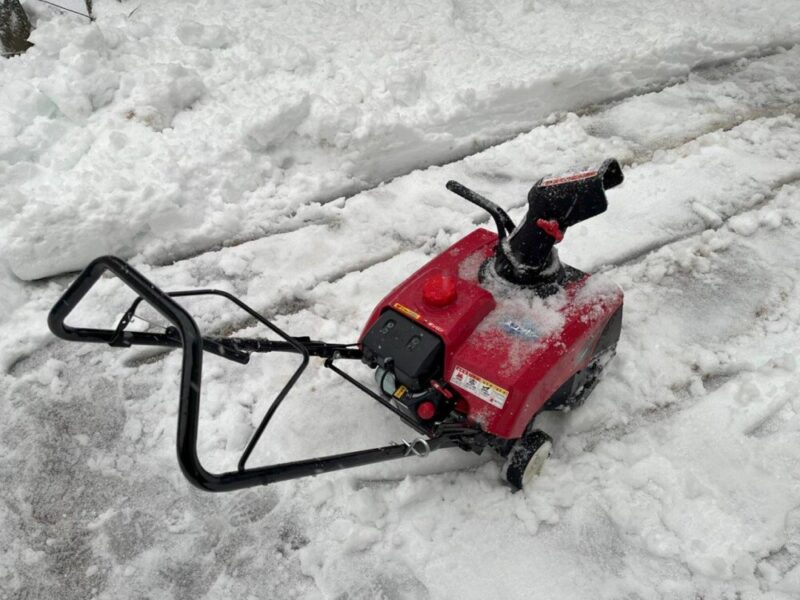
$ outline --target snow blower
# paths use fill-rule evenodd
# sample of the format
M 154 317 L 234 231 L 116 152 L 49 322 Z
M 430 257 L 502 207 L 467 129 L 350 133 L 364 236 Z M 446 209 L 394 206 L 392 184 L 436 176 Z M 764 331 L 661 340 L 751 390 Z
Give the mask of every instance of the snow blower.
M 61 339 L 123 347 L 142 345 L 182 349 L 177 441 L 178 462 L 189 482 L 207 491 L 229 491 L 410 456 L 425 456 L 438 449 L 455 447 L 480 454 L 488 447 L 505 459 L 503 474 L 513 488 L 523 488 L 535 478 L 550 453 L 552 442 L 547 434 L 534 428 L 534 418 L 540 411 L 573 409 L 583 402 L 596 385 L 601 372 L 614 353 L 621 330 L 623 295 L 620 289 L 561 262 L 555 247 L 567 228 L 607 210 L 605 191 L 623 182 L 620 164 L 611 158 L 596 170 L 538 181 L 528 193 L 528 212 L 518 226 L 495 203 L 454 181 L 448 182 L 446 188 L 486 211 L 495 223 L 497 234 L 480 227 L 431 260 L 394 289 L 375 307 L 356 344 L 335 344 L 290 335 L 236 297 L 224 291 L 209 289 L 164 292 L 123 260 L 109 255 L 95 259 L 75 280 L 51 310 L 48 321 L 51 331 Z M 323 357 L 324 366 L 385 407 L 416 432 L 417 438 L 381 447 L 261 467 L 247 467 L 247 461 L 277 410 L 307 367 L 310 356 Z M 235 470 L 214 474 L 205 469 L 197 455 L 203 352 L 246 365 L 252 353 L 285 352 L 300 354 L 300 364 L 275 398 L 244 449 Z M 225 298 L 268 328 L 278 339 L 204 336 L 178 298 L 211 295 Z M 138 295 L 113 330 L 66 326 L 64 321 L 106 270 L 119 278 Z M 128 327 L 142 302 L 150 304 L 170 325 L 140 332 Z M 375 387 L 368 386 L 340 366 L 344 360 L 359 360 L 374 371 Z

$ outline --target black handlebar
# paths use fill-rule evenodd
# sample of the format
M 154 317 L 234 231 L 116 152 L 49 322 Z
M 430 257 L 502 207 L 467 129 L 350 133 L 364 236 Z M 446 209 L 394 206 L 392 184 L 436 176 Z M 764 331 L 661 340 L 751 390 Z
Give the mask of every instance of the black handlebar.
M 48 325 L 54 334 L 65 340 L 104 343 L 117 342 L 118 332 L 114 330 L 75 328 L 66 325 L 64 321 L 85 295 L 106 271 L 112 272 L 148 303 L 176 328 L 183 354 L 179 401 L 177 451 L 179 463 L 186 477 L 197 486 L 209 490 L 236 489 L 236 479 L 241 478 L 242 473 L 211 474 L 204 469 L 196 453 L 203 347 L 202 336 L 194 320 L 185 309 L 125 262 L 113 256 L 104 256 L 93 261 L 77 278 L 53 307 L 48 317 Z M 127 343 L 134 344 L 142 334 L 135 332 L 127 332 Z
M 489 213 L 495 222 L 499 239 L 503 239 L 514 230 L 515 226 L 513 222 L 506 212 L 500 207 L 488 199 L 458 182 L 452 180 L 447 182 L 446 187 L 449 190 L 483 209 Z
M 51 309 L 48 318 L 49 329 L 57 336 L 68 341 L 105 343 L 115 346 L 150 345 L 182 348 L 183 354 L 179 400 L 177 450 L 179 465 L 186 478 L 194 485 L 206 491 L 229 491 L 389 460 L 420 453 L 414 444 L 405 443 L 249 469 L 245 468 L 245 464 L 270 419 L 308 364 L 310 355 L 327 357 L 329 363 L 335 358 L 359 358 L 360 350 L 337 344 L 330 344 L 290 336 L 237 298 L 220 290 L 205 290 L 165 293 L 125 261 L 113 256 L 104 256 L 96 259 L 85 268 Z M 301 363 L 273 402 L 242 455 L 236 471 L 212 473 L 204 468 L 197 454 L 197 447 L 203 353 L 204 349 L 239 362 L 247 362 L 248 352 L 290 351 L 302 355 Z M 130 309 L 115 330 L 71 327 L 64 322 L 81 300 L 106 271 L 113 273 L 139 296 L 132 309 L 142 300 L 147 302 L 172 325 L 165 333 L 133 332 L 123 330 L 130 318 Z M 282 338 L 283 342 L 234 338 L 224 339 L 204 339 L 195 321 L 172 297 L 212 293 L 231 300 Z M 456 445 L 458 441 L 446 436 L 418 442 L 428 451 Z

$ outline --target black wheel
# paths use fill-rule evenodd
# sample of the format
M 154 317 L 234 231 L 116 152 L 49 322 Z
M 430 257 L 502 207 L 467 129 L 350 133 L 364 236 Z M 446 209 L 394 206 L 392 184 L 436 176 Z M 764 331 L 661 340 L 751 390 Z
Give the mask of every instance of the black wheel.
M 523 489 L 532 483 L 541 471 L 544 464 L 550 455 L 552 447 L 552 438 L 541 430 L 532 430 L 521 437 L 512 447 L 507 457 L 503 471 L 505 478 L 511 486 L 517 489 Z

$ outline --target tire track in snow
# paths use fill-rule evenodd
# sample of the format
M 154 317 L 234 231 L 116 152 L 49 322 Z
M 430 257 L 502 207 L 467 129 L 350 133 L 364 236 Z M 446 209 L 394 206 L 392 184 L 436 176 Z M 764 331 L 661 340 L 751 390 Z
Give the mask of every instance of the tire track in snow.
M 623 166 L 639 166 L 652 161 L 657 154 L 674 151 L 702 137 L 713 133 L 729 131 L 749 121 L 789 114 L 800 116 L 800 103 L 778 101 L 769 106 L 757 108 L 749 107 L 732 109 L 730 113 L 714 120 L 707 126 L 696 129 L 689 135 L 677 136 L 670 140 L 652 144 L 639 145 L 632 141 L 631 155 L 620 160 Z M 631 94 L 615 102 L 597 105 L 594 110 L 583 112 L 582 123 L 589 117 L 586 130 L 589 135 L 602 139 L 613 137 L 615 132 L 603 131 L 603 127 L 595 123 L 591 119 L 616 108 L 623 107 L 626 101 L 639 94 Z M 291 232 L 301 230 L 308 225 L 326 225 L 335 223 L 337 216 L 323 214 L 328 201 L 322 201 L 315 210 L 315 215 L 292 222 L 290 216 L 289 221 L 275 228 L 275 233 Z M 755 61 L 774 56 L 782 57 L 785 53 L 772 50 L 746 62 L 732 61 L 706 67 L 698 70 L 696 74 L 710 77 L 719 71 L 741 73 L 752 66 Z M 508 211 L 526 207 L 526 201 L 505 203 Z M 490 219 L 481 212 L 475 224 L 481 226 L 490 225 Z M 471 175 L 497 181 L 497 174 L 473 172 Z M 642 248 L 642 253 L 659 248 L 657 244 L 668 243 L 675 238 L 666 238 L 648 248 Z M 662 86 L 651 94 L 657 94 L 669 88 L 680 87 L 688 84 L 672 84 Z M 355 196 L 337 197 L 329 201 L 340 200 L 342 205 Z M 558 127 L 564 123 L 563 116 L 560 121 L 544 128 Z M 442 164 L 442 166 L 454 166 L 465 159 Z M 475 158 L 486 150 L 483 150 L 464 158 Z M 307 207 L 294 210 L 294 214 L 301 214 Z M 501 146 L 510 142 L 506 141 L 491 147 Z M 374 188 L 359 193 L 370 193 Z
M 330 263 L 329 268 L 324 269 L 299 286 L 290 287 L 286 293 L 279 294 L 268 302 L 257 306 L 268 318 L 295 313 L 308 307 L 303 297 L 321 283 L 335 281 L 355 272 L 364 270 L 381 263 L 402 252 L 418 251 L 427 244 L 429 254 L 435 251 L 430 245 L 429 232 L 424 229 L 411 238 L 395 238 L 392 248 L 380 254 L 374 254 L 371 249 L 381 244 L 381 235 L 367 236 L 363 244 L 349 250 L 350 255 L 368 255 L 367 259 L 357 259 L 343 266 L 338 261 Z M 705 229 L 708 223 L 703 219 L 691 225 L 688 229 L 676 234 L 658 237 L 656 242 L 633 248 L 627 253 L 610 261 L 602 259 L 582 268 L 591 271 L 598 271 L 612 264 L 623 264 L 634 261 L 670 243 L 691 237 Z M 333 241 L 342 234 L 341 228 L 355 226 L 347 216 L 359 213 L 359 207 L 352 208 L 352 204 L 339 207 L 329 223 L 336 225 L 332 228 L 323 225 L 314 236 L 318 241 L 323 233 Z M 373 205 L 391 200 L 397 201 L 401 193 L 392 194 L 388 191 L 394 186 L 387 186 L 377 191 L 360 195 L 359 201 Z M 210 331 L 234 331 L 253 325 L 253 320 L 242 318 L 232 319 L 227 318 Z M 131 355 L 129 359 L 130 367 L 154 360 L 159 355 L 165 355 L 168 351 L 156 350 L 143 350 Z M 693 152 L 702 151 L 702 146 L 695 148 L 691 145 L 706 136 L 717 134 L 726 139 L 723 134 L 734 132 L 734 128 L 726 128 L 691 140 L 677 148 L 689 148 L 689 154 L 680 153 L 676 155 L 691 157 Z M 788 182 L 794 181 L 800 175 L 800 171 L 794 171 L 766 188 L 763 203 L 768 198 L 771 192 Z M 727 214 L 718 215 L 723 223 L 741 212 L 752 209 L 752 203 L 738 200 L 737 209 Z M 442 205 L 443 216 L 438 219 L 431 219 L 427 229 L 433 230 L 447 221 L 449 213 L 446 207 Z M 206 254 L 188 261 L 197 272 L 200 262 L 213 263 L 214 254 Z M 305 227 L 282 235 L 282 239 L 306 235 Z M 157 269 L 160 273 L 182 267 L 182 262 L 169 267 Z M 175 288 L 160 281 L 157 276 L 153 276 L 157 284 L 169 289 Z M 427 173 L 420 175 L 426 179 L 434 179 L 438 173 Z M 448 227 L 452 231 L 466 231 L 472 227 Z M 648 162 L 635 166 L 638 170 L 648 165 Z M 260 242 L 254 242 L 249 245 L 258 248 Z M 205 280 L 195 287 L 206 287 Z M 264 279 L 263 274 L 256 274 L 256 279 Z M 525 205 L 517 202 L 517 209 Z M 294 246 L 291 242 L 281 242 L 289 245 Z M 268 238 L 260 243 L 270 242 Z
M 685 83 L 693 76 L 698 76 L 710 81 L 723 81 L 731 78 L 745 70 L 754 63 L 793 51 L 797 48 L 797 42 L 786 45 L 771 45 L 760 48 L 743 56 L 705 62 L 698 64 L 683 76 L 655 85 L 650 90 L 646 86 L 640 91 L 611 98 L 603 102 L 592 103 L 582 110 L 571 111 L 581 116 L 588 116 L 607 111 L 607 110 L 623 103 L 627 100 L 634 97 L 647 94 L 656 94 L 668 88 Z
M 615 133 L 594 122 L 604 114 L 624 106 L 629 101 L 643 95 L 656 97 L 662 92 L 691 85 L 689 78 L 693 75 L 701 76 L 710 81 L 725 82 L 724 78 L 716 79 L 716 74 L 722 74 L 729 79 L 733 75 L 740 74 L 765 59 L 784 56 L 797 51 L 797 47 L 793 46 L 786 52 L 780 47 L 769 46 L 758 50 L 744 58 L 739 57 L 698 66 L 677 82 L 673 79 L 652 89 L 641 89 L 604 103 L 594 104 L 582 111 L 577 111 L 588 134 L 599 139 L 614 137 Z M 279 223 L 265 227 L 257 238 L 241 239 L 221 247 L 183 255 L 172 255 L 168 261 L 147 263 L 153 266 L 172 266 L 208 254 L 254 242 L 262 238 L 298 231 L 313 225 L 335 225 L 338 215 L 329 211 L 330 206 L 336 202 L 336 209 L 340 209 L 352 199 L 367 194 L 408 176 L 403 174 L 369 188 L 355 189 L 343 196 L 340 190 L 333 195 L 311 200 L 308 204 L 290 208 L 274 215 Z M 690 135 L 678 136 L 669 141 L 639 146 L 633 141 L 627 140 L 632 146 L 631 155 L 620 160 L 624 166 L 639 165 L 650 161 L 656 153 L 674 150 L 704 135 L 718 131 L 726 131 L 750 120 L 788 113 L 800 114 L 800 103 L 783 103 L 779 102 L 764 108 L 751 108 L 729 107 L 732 112 L 726 118 L 714 120 L 709 126 L 695 130 Z M 513 136 L 451 161 L 432 164 L 423 168 L 455 166 L 471 158 L 476 158 L 490 150 L 513 142 Z M 501 174 L 472 170 L 471 175 L 496 183 L 508 178 Z M 564 125 L 565 115 L 560 115 L 555 123 L 537 125 L 525 132 L 520 132 L 523 136 L 539 129 L 548 129 Z M 29 284 L 34 285 L 74 278 L 74 273 L 42 279 Z M 483 213 L 477 213 L 476 226 L 490 223 Z M 506 204 L 508 210 L 522 208 L 526 203 L 517 201 Z
M 709 134 L 727 132 L 750 121 L 772 118 L 788 115 L 800 116 L 800 103 L 793 102 L 783 105 L 770 107 L 762 109 L 754 109 L 732 114 L 728 118 L 692 133 L 684 137 L 677 138 L 670 142 L 648 146 L 634 147 L 630 156 L 618 159 L 622 167 L 637 167 L 652 162 L 655 156 L 660 153 L 675 151 Z M 527 207 L 527 201 L 517 201 L 505 204 L 506 211 L 518 210 Z M 614 136 L 603 135 L 591 125 L 585 129 L 592 135 L 601 138 L 609 138 Z M 503 178 L 490 173 L 473 173 L 473 175 L 496 181 Z M 484 217 L 477 220 L 476 225 L 485 225 L 491 223 L 491 219 Z
M 417 251 L 429 241 L 424 234 L 413 240 L 406 240 L 396 249 L 382 255 L 344 267 L 305 285 L 303 291 L 308 292 L 324 281 L 331 283 L 340 279 L 351 273 L 364 270 L 370 267 L 375 266 L 404 251 Z M 612 261 L 589 266 L 586 270 L 595 271 L 636 261 L 646 255 L 657 251 L 664 246 L 698 235 L 705 229 L 706 223 L 698 223 L 696 227 L 680 234 L 660 238 L 655 243 L 631 250 L 630 252 Z M 742 213 L 753 209 L 768 202 L 779 189 L 798 180 L 800 171 L 781 178 L 770 186 L 763 199 L 755 204 L 743 203 L 734 211 L 718 216 L 721 224 L 726 223 L 732 218 Z M 283 301 L 279 300 L 276 305 L 265 309 L 269 319 L 281 314 L 291 314 L 283 311 Z M 750 119 L 740 121 L 736 119 L 736 124 L 714 129 L 708 133 L 727 132 Z M 675 147 L 663 149 L 668 151 L 677 149 L 697 140 L 701 135 Z M 236 328 L 248 327 L 253 321 L 247 320 L 230 326 Z M 510 209 L 518 209 L 524 207 L 525 203 L 511 203 Z M 308 308 L 308 304 L 304 302 L 298 305 L 300 309 Z M 427 254 L 431 255 L 440 250 L 430 248 Z M 338 215 L 330 222 L 337 222 L 342 218 Z M 628 160 L 626 164 L 634 164 L 634 160 Z
M 207 253 L 186 261 L 181 261 L 170 266 L 156 269 L 159 275 L 150 275 L 157 283 L 167 289 L 175 289 L 188 287 L 184 284 L 176 285 L 161 280 L 160 275 L 190 265 L 190 271 L 204 274 L 203 278 L 197 280 L 195 287 L 208 287 L 208 272 L 218 272 L 219 268 L 216 263 L 221 257 L 231 253 L 270 253 L 269 247 L 271 241 L 305 235 L 308 228 L 324 231 L 328 237 L 332 237 L 350 222 L 358 210 L 385 212 L 394 210 L 391 203 L 398 203 L 405 187 L 411 186 L 416 187 L 417 180 L 424 185 L 419 186 L 423 191 L 430 187 L 430 194 L 435 194 L 434 199 L 443 194 L 432 181 L 445 180 L 448 169 L 456 178 L 463 178 L 457 173 L 453 173 L 456 169 L 467 170 L 471 175 L 473 170 L 469 164 L 463 162 L 453 164 L 443 170 L 429 171 L 398 179 L 394 183 L 351 198 L 349 202 L 323 207 L 303 207 L 320 220 L 320 225 L 311 225 L 307 223 L 284 234 L 274 236 L 215 253 Z M 430 238 L 437 225 L 451 231 L 468 230 L 463 225 L 454 229 L 451 225 L 445 225 L 452 217 L 445 203 L 437 206 L 441 216 L 428 219 L 429 225 L 420 232 L 415 230 L 410 237 L 403 238 L 390 249 L 365 261 L 357 259 L 348 265 L 332 264 L 307 281 L 301 288 L 290 286 L 286 292 L 267 302 L 255 302 L 256 308 L 265 312 L 269 317 L 284 312 L 286 308 L 302 309 L 305 305 L 297 299 L 320 283 L 343 277 L 351 272 L 360 270 L 379 263 L 404 249 L 409 249 L 423 247 L 430 242 Z M 684 232 L 666 236 L 655 233 L 659 240 L 634 249 L 611 262 L 622 263 L 635 260 L 648 252 L 653 252 L 663 245 L 691 235 L 705 226 L 698 222 L 694 228 Z M 264 280 L 263 273 L 254 272 L 250 274 L 240 275 L 238 284 L 223 277 L 226 288 L 230 285 L 239 286 L 238 293 Z M 372 249 L 383 244 L 379 237 L 349 250 L 349 254 L 360 255 L 372 253 Z M 249 325 L 250 321 L 240 318 L 232 320 L 228 318 L 221 321 L 218 328 L 228 330 L 236 330 Z M 143 352 L 130 356 L 132 365 L 153 360 L 154 352 Z M 726 127 L 717 132 L 713 132 L 693 139 L 679 147 L 665 152 L 674 152 L 684 147 L 688 148 L 699 139 L 718 133 L 727 133 L 736 128 Z M 18 373 L 24 370 L 24 359 L 27 354 L 23 353 L 6 372 Z M 470 163 L 477 161 L 492 163 L 492 154 L 498 151 L 499 147 L 489 153 L 472 157 Z M 609 261 L 601 260 L 583 267 L 588 270 L 598 270 Z M 33 284 L 41 290 L 52 290 L 53 281 Z M 558 130 L 549 127 L 543 143 L 552 143 L 550 139 Z M 515 140 L 505 147 L 512 151 L 520 142 Z M 527 189 L 527 183 L 516 181 L 511 184 Z M 56 280 L 64 284 L 72 278 L 59 276 Z M 481 218 L 477 219 L 479 224 L 486 223 L 482 213 L 474 212 Z M 330 210 L 331 214 L 318 215 L 319 210 Z M 394 223 L 387 233 L 397 232 L 397 228 Z M 519 208 L 525 205 L 523 203 L 508 203 Z M 640 169 L 650 163 L 643 163 L 635 166 Z M 349 208 L 355 202 L 358 209 Z M 743 203 L 742 209 L 747 210 L 747 203 Z M 398 192 L 393 194 L 390 190 L 398 188 Z M 786 180 L 790 181 L 794 175 L 790 175 Z M 53 341 L 45 335 L 44 340 Z M 477 220 L 472 218 L 469 223 L 473 223 Z M 368 209 L 359 209 L 366 205 Z M 798 105 L 791 105 L 796 110 Z M 567 157 L 567 164 L 572 159 Z M 261 247 L 266 243 L 268 247 Z
M 312 225 L 326 225 L 335 223 L 335 215 L 325 214 L 327 206 L 338 201 L 343 205 L 354 197 L 367 193 L 407 176 L 410 173 L 404 173 L 368 187 L 354 187 L 343 195 L 339 189 L 336 194 L 313 199 L 308 203 L 273 215 L 280 223 L 262 228 L 259 236 L 233 240 L 229 243 L 219 247 L 198 252 L 190 252 L 183 255 L 175 253 L 166 261 L 150 261 L 151 266 L 168 266 L 227 248 L 237 247 L 270 236 L 297 231 Z M 645 94 L 657 94 L 671 88 L 685 85 L 692 75 L 702 76 L 710 81 L 725 81 L 715 76 L 744 71 L 754 63 L 763 59 L 785 54 L 782 49 L 771 47 L 765 52 L 756 54 L 752 57 L 733 59 L 699 67 L 689 72 L 686 77 L 668 81 L 654 87 L 643 88 L 607 102 L 592 105 L 583 110 L 573 111 L 584 120 L 588 120 L 586 131 L 591 135 L 601 138 L 605 137 L 603 130 L 592 123 L 592 119 L 623 105 L 629 100 Z M 634 148 L 631 156 L 620 160 L 623 166 L 639 165 L 651 161 L 657 153 L 672 151 L 707 134 L 732 129 L 748 121 L 788 114 L 800 115 L 800 104 L 791 102 L 783 104 L 779 102 L 768 107 L 739 110 L 685 136 L 654 144 Z M 539 128 L 557 127 L 565 122 L 566 115 L 557 115 L 553 123 L 540 123 L 531 128 L 504 139 L 448 161 L 426 165 L 414 170 L 422 171 L 435 167 L 444 167 L 456 164 L 494 148 L 505 145 L 519 135 L 523 135 Z M 502 176 L 487 172 L 472 174 L 495 182 Z M 526 204 L 518 202 L 506 205 L 508 210 L 519 209 Z M 477 220 L 476 225 L 489 224 L 489 219 L 484 217 Z
M 354 184 L 347 189 L 338 189 L 335 193 L 318 196 L 299 206 L 294 206 L 273 215 L 273 219 L 282 221 L 278 225 L 264 226 L 258 236 L 238 238 L 215 248 L 183 253 L 173 252 L 168 259 L 161 261 L 148 261 L 153 266 L 167 266 L 225 248 L 235 247 L 272 235 L 299 230 L 308 225 L 329 223 L 329 217 L 323 214 L 307 217 L 298 216 L 310 206 L 322 208 L 331 203 L 338 201 L 346 202 L 354 197 L 388 184 L 413 172 L 451 165 L 504 144 L 538 128 L 556 126 L 564 121 L 566 114 L 555 114 L 549 118 L 541 120 L 490 143 L 474 145 L 469 152 L 457 154 L 445 161 L 432 162 L 401 173 L 387 179 L 361 186 Z M 656 94 L 672 87 L 683 85 L 696 75 L 712 80 L 718 77 L 729 77 L 733 73 L 742 72 L 755 62 L 784 54 L 787 50 L 784 46 L 769 45 L 737 57 L 715 61 L 701 63 L 690 69 L 683 77 L 674 77 L 653 85 L 641 87 L 600 103 L 593 103 L 572 112 L 584 118 L 591 118 L 623 104 L 628 100 L 646 94 Z M 628 160 L 626 164 L 648 160 L 656 151 L 673 149 L 705 133 L 735 126 L 758 115 L 754 112 L 751 117 L 731 121 L 727 124 L 710 128 L 678 143 L 661 145 L 645 149 L 635 158 Z M 797 45 L 791 45 L 788 51 L 795 49 Z M 765 110 L 760 116 L 770 116 Z
M 800 167 L 798 172 L 782 178 L 769 187 L 768 191 L 761 200 L 749 205 L 743 205 L 731 213 L 723 215 L 717 215 L 716 224 L 708 223 L 712 226 L 708 229 L 702 228 L 682 234 L 664 238 L 617 258 L 610 262 L 594 266 L 588 269 L 593 272 L 612 272 L 617 268 L 638 262 L 661 249 L 677 243 L 697 237 L 708 230 L 718 230 L 728 225 L 730 221 L 736 217 L 769 205 L 781 191 L 788 187 L 800 182 Z
M 589 266 L 586 270 L 593 271 L 605 271 L 640 260 L 645 256 L 653 253 L 664 247 L 702 234 L 711 223 L 704 221 L 693 224 L 690 229 L 679 234 L 662 237 L 656 243 L 633 249 L 629 252 L 611 261 L 603 261 L 598 264 Z M 788 185 L 800 180 L 800 169 L 778 178 L 776 182 L 768 184 L 764 189 L 763 197 L 756 202 L 740 201 L 735 201 L 736 208 L 726 213 L 719 214 L 715 213 L 718 228 L 726 224 L 732 219 L 743 213 L 754 210 L 769 203 L 779 191 Z M 328 280 L 329 283 L 342 278 L 351 273 L 364 270 L 369 267 L 376 266 L 401 252 L 409 252 L 422 250 L 412 240 L 407 240 L 400 249 L 388 253 L 386 257 L 344 268 L 340 270 Z M 426 254 L 432 256 L 443 248 L 429 247 Z M 325 280 L 320 280 L 308 285 L 305 290 L 312 290 Z M 425 240 L 423 244 L 429 241 L 424 234 L 418 238 L 417 244 Z M 719 130 L 724 133 L 732 130 L 732 127 Z M 688 143 L 695 142 L 698 138 L 694 138 Z M 270 314 L 277 315 L 273 310 Z M 459 233 L 464 235 L 465 230 Z M 520 204 L 518 208 L 526 205 Z M 683 143 L 680 147 L 687 145 Z

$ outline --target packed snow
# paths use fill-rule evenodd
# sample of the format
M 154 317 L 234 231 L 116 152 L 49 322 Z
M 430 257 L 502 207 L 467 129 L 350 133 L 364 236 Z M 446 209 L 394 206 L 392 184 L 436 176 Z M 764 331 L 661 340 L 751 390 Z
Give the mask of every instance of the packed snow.
M 247 3 L 95 3 L 96 23 L 36 5 L 35 46 L 0 69 L 0 370 L 3 418 L 0 424 L 0 598 L 85 598 L 586 599 L 794 599 L 800 597 L 800 374 L 800 46 L 795 2 L 615 3 L 601 10 L 589 2 L 420 3 Z M 486 214 L 443 188 L 448 179 L 461 180 L 521 218 L 528 188 L 539 178 L 595 165 L 612 156 L 622 161 L 626 183 L 610 191 L 608 212 L 570 229 L 559 248 L 563 262 L 602 273 L 601 291 L 620 285 L 625 294 L 625 317 L 617 355 L 585 406 L 570 412 L 541 414 L 536 425 L 554 437 L 554 453 L 533 488 L 516 494 L 500 480 L 500 461 L 455 450 L 215 496 L 193 489 L 178 470 L 174 451 L 180 357 L 177 353 L 61 343 L 47 331 L 45 315 L 78 269 L 101 252 L 119 253 L 164 289 L 215 287 L 235 293 L 290 333 L 352 343 L 376 302 L 408 274 L 478 226 L 493 227 Z M 250 465 L 368 447 L 415 436 L 388 412 L 313 363 L 271 423 Z M 272 399 L 297 365 L 293 356 L 256 356 L 245 367 L 206 355 L 199 453 L 209 470 L 231 470 Z M 70 319 L 79 325 L 114 325 L 134 296 L 118 282 L 104 278 Z M 217 299 L 185 302 L 204 331 L 259 336 L 264 330 Z

